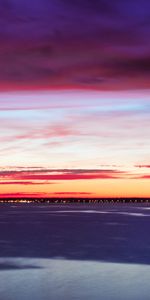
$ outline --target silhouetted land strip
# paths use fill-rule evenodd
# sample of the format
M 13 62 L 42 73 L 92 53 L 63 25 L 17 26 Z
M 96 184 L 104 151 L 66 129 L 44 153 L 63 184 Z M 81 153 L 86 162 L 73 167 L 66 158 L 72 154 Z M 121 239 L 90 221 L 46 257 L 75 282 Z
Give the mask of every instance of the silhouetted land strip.
M 150 198 L 142 198 L 138 197 L 122 198 L 124 197 L 118 198 L 83 198 L 71 197 L 65 198 L 67 197 L 44 198 L 26 197 L 16 198 L 13 197 L 9 198 L 4 198 L 0 199 L 0 203 L 14 202 L 21 203 L 27 202 L 28 203 L 70 203 L 112 203 L 118 203 L 116 202 L 123 203 L 139 203 L 150 202 Z

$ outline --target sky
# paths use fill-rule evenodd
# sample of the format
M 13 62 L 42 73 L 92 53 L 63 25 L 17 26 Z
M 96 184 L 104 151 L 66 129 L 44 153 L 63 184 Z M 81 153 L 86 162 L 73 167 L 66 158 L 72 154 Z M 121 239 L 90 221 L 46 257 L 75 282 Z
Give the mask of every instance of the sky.
M 104 0 L 32 0 L 1 0 L 0 7 L 0 130 L 0 197 L 82 197 L 150 197 L 150 47 L 150 0 L 116 0 L 112 1 Z

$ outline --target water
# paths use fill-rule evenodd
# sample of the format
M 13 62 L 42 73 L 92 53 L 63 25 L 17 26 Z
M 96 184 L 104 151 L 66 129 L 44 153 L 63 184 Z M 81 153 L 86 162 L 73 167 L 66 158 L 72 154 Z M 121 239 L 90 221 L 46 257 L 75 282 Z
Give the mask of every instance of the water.
M 13 204 L 0 204 L 0 299 L 5 300 L 29 300 L 35 298 L 37 300 L 59 300 L 85 299 L 126 300 L 130 299 L 134 300 L 149 299 L 150 289 L 149 285 L 150 271 L 150 237 L 149 233 L 150 219 L 150 207 L 146 204 L 74 204 L 54 205 L 46 204 L 42 205 L 38 204 Z

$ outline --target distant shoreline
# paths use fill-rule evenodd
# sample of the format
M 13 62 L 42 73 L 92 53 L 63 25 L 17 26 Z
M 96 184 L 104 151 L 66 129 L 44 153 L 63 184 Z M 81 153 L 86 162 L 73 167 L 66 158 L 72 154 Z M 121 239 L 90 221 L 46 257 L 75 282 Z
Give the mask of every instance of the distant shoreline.
M 15 198 L 11 197 L 13 198 L 2 198 L 0 199 L 0 203 L 38 203 L 59 204 L 84 203 L 82 204 L 91 203 L 133 203 L 150 203 L 150 198 L 135 197 L 121 198 L 61 198 L 63 197 L 59 198 L 27 198 L 21 197 L 23 198 Z

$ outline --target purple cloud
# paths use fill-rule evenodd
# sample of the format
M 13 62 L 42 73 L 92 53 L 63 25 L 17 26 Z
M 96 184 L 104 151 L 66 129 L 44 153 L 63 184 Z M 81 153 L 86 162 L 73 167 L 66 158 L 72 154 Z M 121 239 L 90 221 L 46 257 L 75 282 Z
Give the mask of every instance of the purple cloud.
M 150 33 L 149 21 L 150 15 L 150 5 L 148 0 L 139 1 L 132 0 L 128 2 L 124 0 L 120 1 L 116 0 L 112 2 L 104 0 L 85 1 L 53 0 L 44 0 L 32 1 L 7 0 L 1 1 L 0 8 L 0 18 L 1 22 L 0 37 L 1 44 L 0 53 L 0 89 L 15 88 L 37 88 L 41 87 L 54 88 L 62 87 L 110 89 L 121 89 L 149 87 L 150 65 L 150 59 L 149 55 L 150 47 L 150 43 L 148 37 Z

